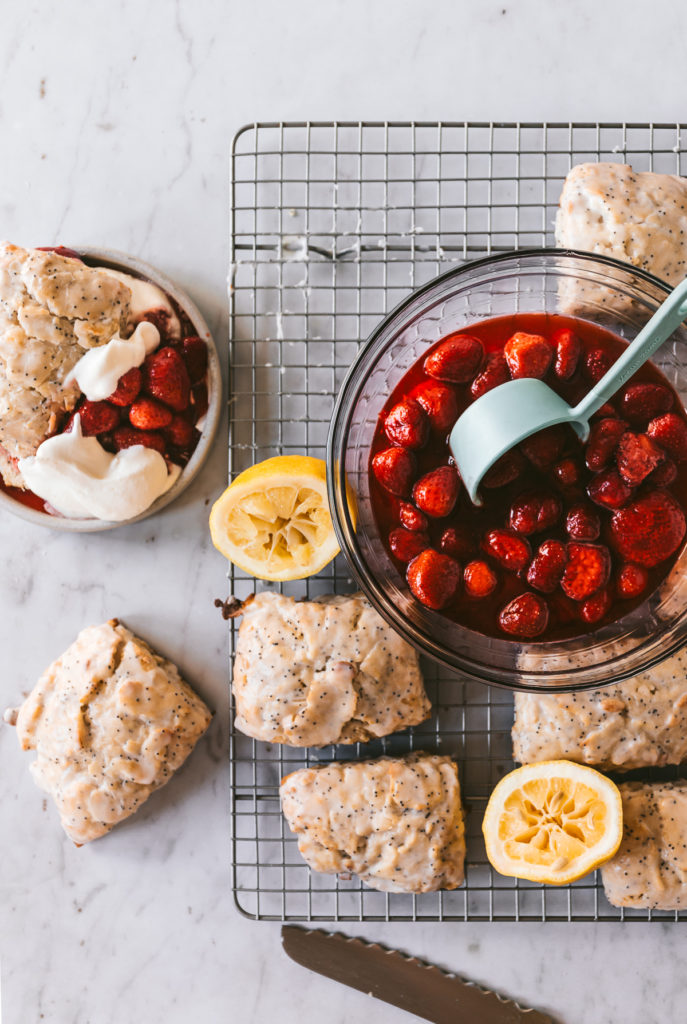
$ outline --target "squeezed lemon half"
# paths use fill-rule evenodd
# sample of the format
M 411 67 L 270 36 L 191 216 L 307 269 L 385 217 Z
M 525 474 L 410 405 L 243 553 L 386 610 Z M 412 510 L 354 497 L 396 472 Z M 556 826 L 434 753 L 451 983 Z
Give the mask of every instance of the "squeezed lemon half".
M 501 874 L 542 883 L 558 885 L 570 883 L 595 869 L 616 854 L 621 841 L 623 828 L 621 796 L 617 786 L 609 779 L 590 767 L 563 760 L 524 765 L 502 778 L 491 794 L 484 817 L 483 828 L 487 855 L 494 868 Z
M 228 559 L 249 574 L 261 579 L 276 581 L 301 579 L 319 572 L 339 553 L 328 504 L 325 461 L 308 456 L 295 455 L 274 457 L 259 463 L 239 474 L 213 505 L 210 516 L 210 528 L 213 544 Z

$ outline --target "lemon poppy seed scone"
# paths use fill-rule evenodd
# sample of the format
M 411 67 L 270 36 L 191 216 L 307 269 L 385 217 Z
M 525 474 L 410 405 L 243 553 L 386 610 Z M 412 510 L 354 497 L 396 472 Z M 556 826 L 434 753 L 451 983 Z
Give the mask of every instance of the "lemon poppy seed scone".
M 383 757 L 376 760 L 351 763 L 337 763 L 295 771 L 283 779 L 280 790 L 283 812 L 292 831 L 298 835 L 298 849 L 312 870 L 325 873 L 355 872 L 367 886 L 383 891 L 417 893 L 456 888 L 463 883 L 465 849 L 464 826 L 457 767 L 449 757 L 416 753 L 400 758 Z
M 323 597 L 313 601 L 300 601 L 272 592 L 264 592 L 244 603 L 231 682 L 236 705 L 236 727 L 246 734 L 260 740 L 299 746 L 314 746 L 365 741 L 420 723 L 428 717 L 432 708 L 426 696 L 417 653 L 388 626 L 362 595 Z
M 36 783 L 54 799 L 66 834 L 79 845 L 100 837 L 133 812 L 182 765 L 211 720 L 210 710 L 179 675 L 178 669 L 114 619 L 105 624 L 84 629 L 67 651 L 48 668 L 21 707 L 5 716 L 15 724 L 22 749 L 36 751 L 36 759 L 30 766 Z
M 624 827 L 622 843 L 615 857 L 602 867 L 602 878 L 606 895 L 612 906 L 669 910 L 687 909 L 687 780 L 670 783 L 624 783 L 620 785 L 623 808 Z
M 88 267 L 81 261 L 52 252 L 24 249 L 8 243 L 0 243 L 0 471 L 7 485 L 23 487 L 24 482 L 17 465 L 19 459 L 34 455 L 41 442 L 58 428 L 61 418 L 75 407 L 80 393 L 76 383 L 67 381 L 69 373 L 87 349 L 104 344 L 126 326 L 131 292 L 125 284 L 101 270 Z

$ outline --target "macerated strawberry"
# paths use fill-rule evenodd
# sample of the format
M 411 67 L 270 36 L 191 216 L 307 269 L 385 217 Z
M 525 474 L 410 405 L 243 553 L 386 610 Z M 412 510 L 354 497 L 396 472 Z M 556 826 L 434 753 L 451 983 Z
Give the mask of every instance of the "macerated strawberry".
M 157 328 L 160 335 L 160 343 L 162 347 L 171 344 L 177 344 L 178 340 L 172 327 L 172 315 L 167 309 L 163 307 L 147 310 L 142 317 L 143 320 L 151 323 Z
M 507 362 L 501 350 L 487 355 L 485 366 L 477 375 L 472 382 L 470 389 L 472 397 L 476 399 L 496 387 L 511 380 Z
M 120 377 L 116 389 L 109 397 L 107 401 L 120 407 L 125 407 L 131 405 L 135 400 L 140 392 L 142 384 L 142 375 L 139 367 L 133 367 Z
M 632 494 L 632 488 L 615 468 L 611 468 L 596 474 L 591 480 L 587 488 L 587 492 L 592 501 L 601 506 L 611 509 L 619 509 L 628 501 Z
M 422 603 L 431 609 L 438 610 L 446 606 L 456 595 L 460 586 L 461 574 L 460 564 L 452 558 L 430 548 L 425 550 L 409 563 L 406 573 L 406 578 L 412 594 Z
M 565 458 L 554 465 L 551 471 L 554 477 L 563 488 L 573 487 L 579 483 L 582 477 L 582 468 L 580 464 L 576 459 L 570 458 Z
M 407 502 L 401 502 L 399 508 L 399 520 L 402 526 L 409 530 L 416 532 L 425 531 L 428 527 L 428 520 L 426 516 L 411 504 Z
M 143 381 L 145 391 L 151 396 L 161 401 L 175 411 L 180 412 L 188 408 L 190 397 L 190 382 L 187 370 L 182 357 L 176 349 L 167 346 L 157 350 L 147 357 L 143 365 Z
M 80 417 L 81 429 L 83 436 L 88 437 L 112 431 L 120 424 L 120 412 L 106 401 L 90 401 L 86 398 L 76 411 Z
M 618 595 L 621 599 L 631 599 L 637 597 L 646 589 L 649 579 L 649 575 L 647 569 L 641 566 L 629 563 L 626 563 L 620 567 L 617 576 L 616 583 L 616 587 Z
M 528 492 L 515 499 L 510 508 L 509 516 L 510 526 L 519 533 L 527 535 L 547 529 L 553 525 L 559 519 L 562 512 L 562 504 L 560 498 L 553 493 L 539 492 Z
M 525 464 L 524 458 L 517 449 L 512 449 L 501 456 L 485 474 L 480 485 L 489 489 L 497 489 L 513 482 L 521 473 Z
M 470 531 L 466 526 L 462 525 L 452 526 L 444 530 L 441 536 L 439 544 L 441 551 L 461 561 L 467 560 L 472 555 L 475 550 L 475 543 L 472 535 Z
M 530 564 L 527 574 L 527 582 L 536 589 L 545 593 L 551 593 L 555 590 L 561 579 L 567 562 L 567 554 L 565 545 L 558 540 L 548 540 L 541 544 L 536 555 Z
M 687 457 L 687 425 L 681 416 L 674 413 L 667 413 L 652 420 L 648 425 L 647 432 L 651 439 L 655 442 L 678 462 L 684 461 Z
M 516 332 L 506 343 L 504 347 L 504 354 L 512 379 L 529 378 L 544 379 L 550 367 L 554 353 L 552 346 L 543 336 L 524 332 Z
M 419 479 L 414 485 L 412 494 L 414 502 L 420 510 L 432 518 L 441 518 L 450 514 L 456 503 L 459 494 L 460 480 L 455 468 L 451 465 L 443 465 L 429 472 Z
M 674 400 L 673 395 L 670 390 L 662 385 L 647 382 L 628 385 L 623 391 L 620 398 L 620 406 L 622 414 L 631 423 L 644 426 L 652 419 L 667 412 L 672 408 Z
M 590 418 L 591 422 L 595 422 L 599 420 L 610 418 L 618 418 L 616 410 L 612 404 L 606 401 Z
M 533 638 L 539 635 L 545 630 L 548 623 L 549 613 L 547 604 L 543 599 L 532 593 L 526 592 L 510 601 L 501 611 L 499 615 L 499 625 L 502 630 L 510 635 L 525 639 Z
M 203 381 L 193 385 L 191 391 L 191 402 L 193 409 L 195 423 L 208 411 L 209 406 L 208 391 L 207 384 Z
M 607 548 L 603 545 L 571 541 L 566 546 L 567 562 L 561 581 L 561 587 L 567 596 L 576 601 L 584 601 L 607 583 L 610 575 L 611 557 Z
M 418 449 L 424 446 L 429 436 L 429 420 L 425 411 L 419 403 L 411 398 L 405 398 L 394 406 L 387 415 L 384 422 L 384 427 L 387 438 L 393 443 L 409 449 Z
M 430 540 L 426 533 L 413 532 L 399 526 L 389 534 L 389 544 L 392 554 L 400 561 L 406 564 L 430 546 Z
M 472 379 L 480 368 L 484 359 L 484 349 L 481 341 L 477 338 L 468 334 L 455 333 L 443 340 L 426 358 L 423 365 L 426 374 L 439 380 L 457 383 L 466 383 Z
M 505 568 L 517 573 L 522 572 L 530 562 L 531 556 L 531 549 L 529 543 L 520 535 L 513 530 L 496 528 L 488 531 L 482 542 L 482 549 Z
M 580 617 L 588 624 L 593 624 L 599 622 L 609 611 L 613 602 L 610 590 L 606 586 L 580 604 Z
M 665 454 L 647 435 L 635 433 L 628 431 L 621 438 L 616 451 L 616 463 L 622 477 L 632 486 L 637 486 L 645 480 L 665 459 Z
M 466 565 L 463 574 L 465 592 L 471 597 L 480 599 L 489 596 L 494 590 L 498 582 L 496 574 L 486 562 L 481 560 L 473 560 Z
M 621 437 L 627 431 L 628 425 L 625 421 L 610 417 L 596 422 L 592 425 L 585 453 L 587 467 L 593 472 L 597 472 L 606 466 L 614 455 Z
M 376 454 L 372 460 L 372 467 L 375 477 L 382 487 L 390 493 L 400 497 L 406 497 L 410 492 L 416 470 L 415 459 L 411 452 L 406 449 L 398 447 L 392 447 Z
M 431 428 L 444 435 L 452 428 L 458 417 L 458 404 L 454 390 L 446 384 L 436 381 L 425 381 L 415 387 L 409 396 L 420 404 L 428 416 Z
M 116 429 L 113 434 L 114 445 L 117 451 L 137 445 L 139 445 L 156 450 L 161 454 L 165 454 L 166 448 L 164 439 L 159 433 L 148 431 L 141 431 L 135 428 L 127 426 L 123 426 Z
M 538 468 L 543 470 L 547 469 L 556 462 L 564 449 L 568 434 L 564 426 L 556 425 L 538 432 L 530 437 L 526 438 L 520 445 L 520 449 L 529 461 Z
M 153 399 L 141 397 L 129 409 L 129 420 L 134 427 L 143 430 L 154 430 L 168 426 L 172 421 L 173 414 L 170 409 Z
M 582 349 L 581 342 L 578 336 L 568 328 L 559 328 L 552 333 L 550 341 L 555 347 L 555 356 L 554 373 L 560 379 L 566 381 L 571 379 L 574 375 L 578 365 Z
M 193 424 L 184 416 L 176 413 L 172 418 L 170 422 L 162 432 L 169 445 L 181 451 L 189 451 L 193 446 L 195 431 Z
M 612 515 L 610 527 L 613 545 L 625 560 L 649 568 L 659 564 L 675 553 L 684 539 L 686 525 L 684 512 L 674 497 L 666 490 L 657 490 L 637 499 Z
M 594 348 L 586 353 L 583 360 L 583 372 L 585 376 L 592 384 L 596 384 L 606 373 L 610 368 L 614 361 L 612 357 L 603 349 L 599 348 Z
M 570 507 L 566 516 L 565 525 L 566 531 L 573 540 L 593 541 L 599 537 L 601 529 L 601 522 L 595 510 L 590 505 L 583 503 L 578 503 Z
M 673 483 L 677 476 L 677 467 L 671 458 L 666 457 L 662 464 L 652 473 L 647 482 L 656 487 L 666 487 Z
M 199 336 L 188 336 L 183 339 L 182 344 L 182 349 L 183 357 L 191 382 L 196 383 L 203 379 L 207 371 L 208 357 L 208 352 L 206 343 Z

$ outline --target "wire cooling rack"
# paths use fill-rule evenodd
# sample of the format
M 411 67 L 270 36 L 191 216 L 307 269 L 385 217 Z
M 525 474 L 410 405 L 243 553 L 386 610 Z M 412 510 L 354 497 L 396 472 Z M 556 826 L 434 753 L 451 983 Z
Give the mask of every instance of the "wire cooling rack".
M 637 170 L 686 174 L 681 125 L 610 124 L 304 123 L 248 125 L 235 136 L 232 153 L 232 235 L 230 285 L 232 352 L 230 474 L 271 455 L 305 452 L 323 458 L 334 397 L 359 346 L 381 317 L 410 291 L 455 263 L 493 252 L 552 244 L 554 214 L 562 182 L 571 165 L 588 160 L 628 162 Z M 539 887 L 493 873 L 485 855 L 480 828 L 486 801 L 497 780 L 511 768 L 512 695 L 466 680 L 428 663 L 423 666 L 434 716 L 422 726 L 371 744 L 307 751 L 256 742 L 234 731 L 231 738 L 233 887 L 238 908 L 250 918 L 287 921 L 418 920 L 510 921 L 677 920 L 686 913 L 621 911 L 608 905 L 596 875 L 566 888 Z M 405 752 L 416 748 L 456 757 L 467 815 L 466 882 L 461 889 L 417 896 L 379 893 L 352 879 L 310 873 L 280 812 L 278 788 L 281 777 L 303 765 Z M 350 592 L 355 585 L 341 557 L 316 578 L 283 589 L 296 596 Z M 232 593 L 243 598 L 254 589 L 254 582 L 231 568 Z

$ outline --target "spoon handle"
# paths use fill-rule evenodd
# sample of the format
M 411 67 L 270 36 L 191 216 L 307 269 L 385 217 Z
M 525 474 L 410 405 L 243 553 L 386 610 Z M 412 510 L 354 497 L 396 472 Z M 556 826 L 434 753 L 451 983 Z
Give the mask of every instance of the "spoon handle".
M 687 278 L 672 291 L 633 341 L 606 373 L 571 412 L 571 419 L 585 422 L 646 362 L 687 316 Z

